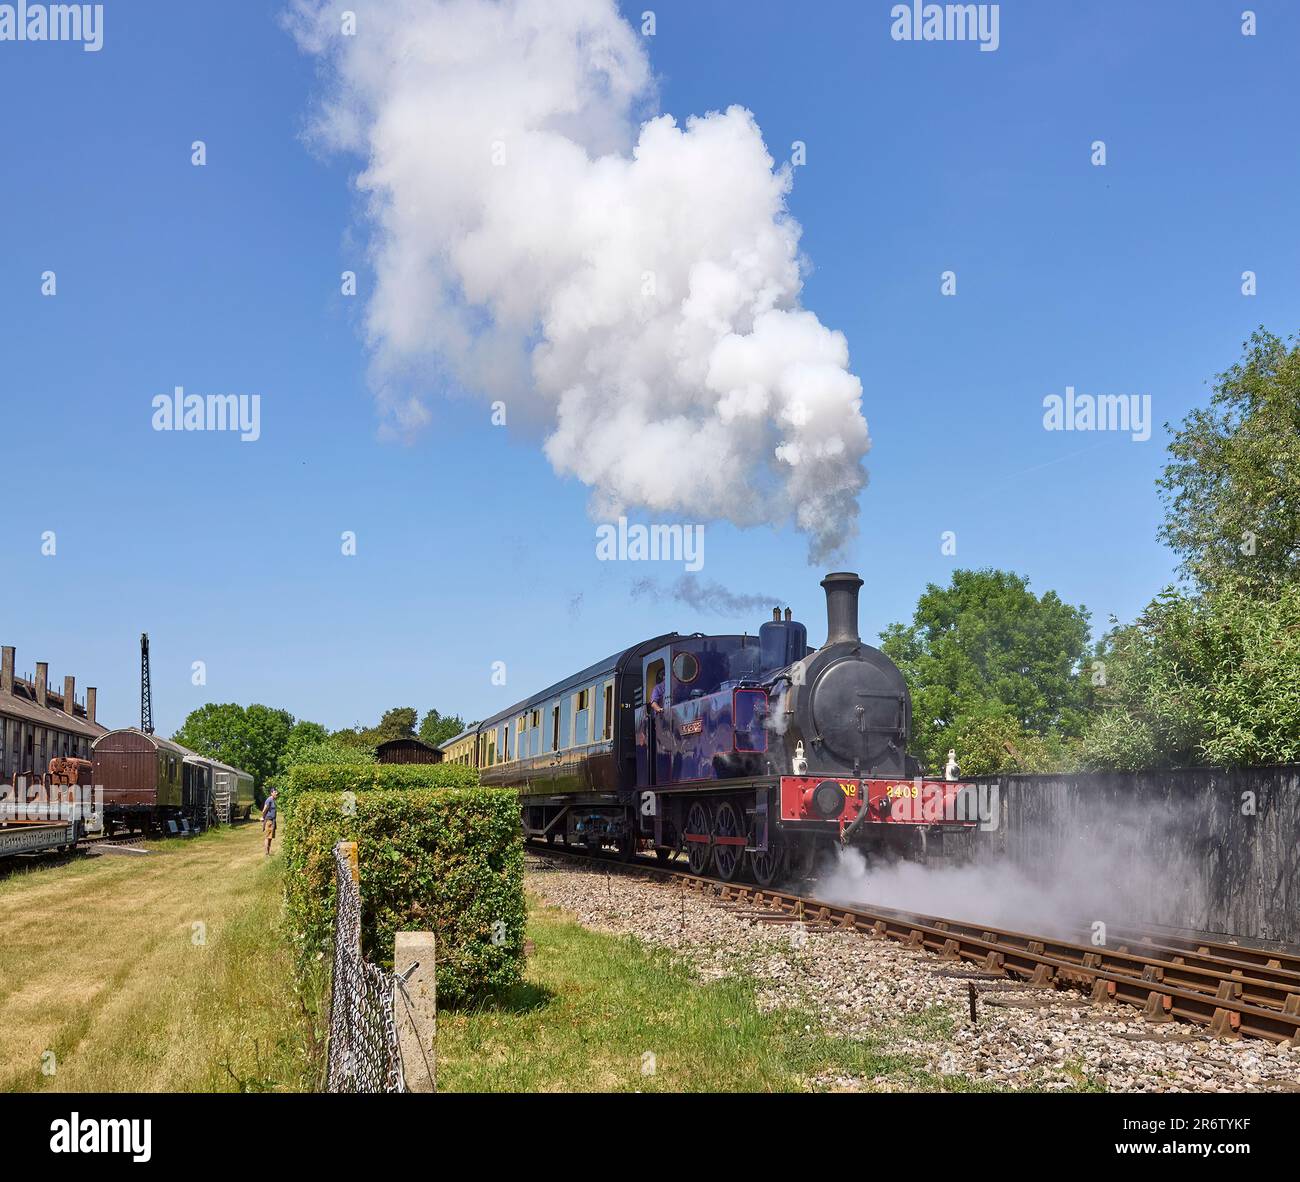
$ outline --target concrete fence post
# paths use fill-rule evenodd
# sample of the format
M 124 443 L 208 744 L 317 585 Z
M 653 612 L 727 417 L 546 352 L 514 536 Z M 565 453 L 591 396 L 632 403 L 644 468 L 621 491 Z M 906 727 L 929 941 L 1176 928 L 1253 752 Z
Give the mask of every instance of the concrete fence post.
M 394 1011 L 405 1079 L 409 1091 L 413 1093 L 432 1093 L 436 1091 L 436 936 L 430 932 L 402 932 L 395 934 L 394 971 L 401 981 L 397 984 Z

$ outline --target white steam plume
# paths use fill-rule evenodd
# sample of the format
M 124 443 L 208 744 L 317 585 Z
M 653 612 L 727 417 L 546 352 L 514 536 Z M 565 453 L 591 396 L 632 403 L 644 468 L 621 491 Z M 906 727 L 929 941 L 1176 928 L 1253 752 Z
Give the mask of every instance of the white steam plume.
M 376 286 L 365 316 L 373 383 L 387 430 L 405 434 L 429 421 L 428 390 L 462 388 L 507 403 L 508 416 L 545 431 L 545 453 L 558 474 L 575 476 L 590 487 L 592 515 L 610 520 L 629 508 L 751 525 L 792 521 L 808 535 L 810 561 L 820 561 L 853 537 L 869 439 L 845 338 L 801 307 L 800 227 L 785 210 L 792 169 L 775 169 L 751 113 L 739 106 L 676 123 L 669 115 L 654 116 L 654 86 L 643 41 L 610 0 L 355 0 L 356 34 L 341 36 L 338 7 L 320 0 L 292 0 L 289 23 L 300 44 L 326 62 L 326 92 L 313 129 L 321 143 L 365 158 L 357 185 L 367 198 Z

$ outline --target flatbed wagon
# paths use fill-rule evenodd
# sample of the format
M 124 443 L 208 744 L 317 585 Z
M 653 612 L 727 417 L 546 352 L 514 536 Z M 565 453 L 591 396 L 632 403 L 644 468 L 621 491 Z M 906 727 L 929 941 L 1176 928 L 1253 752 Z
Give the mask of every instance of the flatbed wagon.
M 81 823 L 77 820 L 23 824 L 0 827 L 0 858 L 17 855 L 69 850 L 75 846 L 81 835 Z

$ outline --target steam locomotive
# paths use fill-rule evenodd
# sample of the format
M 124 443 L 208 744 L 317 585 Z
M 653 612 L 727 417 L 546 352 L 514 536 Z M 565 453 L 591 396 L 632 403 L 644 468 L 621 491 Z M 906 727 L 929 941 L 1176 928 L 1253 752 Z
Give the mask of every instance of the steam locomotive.
M 811 875 L 820 853 L 842 845 L 906 856 L 953 852 L 967 846 L 977 815 L 970 788 L 957 782 L 926 778 L 907 750 L 912 702 L 901 672 L 885 654 L 860 640 L 857 627 L 859 576 L 832 572 L 821 582 L 827 601 L 828 636 L 821 648 L 809 648 L 805 626 L 776 610 L 756 636 L 669 633 L 634 645 L 506 709 L 444 745 L 445 758 L 478 766 L 484 784 L 515 787 L 520 794 L 524 832 L 531 837 L 591 848 L 614 847 L 627 856 L 652 848 L 664 863 L 684 851 L 693 872 L 711 871 L 727 882 L 746 874 L 761 885 Z

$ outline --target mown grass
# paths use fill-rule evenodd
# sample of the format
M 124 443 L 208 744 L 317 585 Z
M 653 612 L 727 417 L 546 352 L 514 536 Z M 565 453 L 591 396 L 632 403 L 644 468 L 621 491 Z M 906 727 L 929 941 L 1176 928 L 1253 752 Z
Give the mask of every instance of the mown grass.
M 282 896 L 279 858 L 264 859 L 257 827 L 246 826 L 152 844 L 149 856 L 107 854 L 7 873 L 0 881 L 0 1071 L 0 1090 L 105 1091 L 170 1091 L 309 1090 L 318 1082 L 321 1061 L 319 985 L 301 995 L 296 987 L 289 941 L 281 927 Z
M 812 1015 L 790 1010 L 762 1013 L 755 1003 L 755 981 L 743 975 L 701 984 L 678 957 L 630 938 L 594 932 L 533 899 L 528 930 L 536 945 L 524 985 L 494 1004 L 439 1015 L 439 1089 L 450 1091 L 690 1091 L 757 1092 L 794 1091 L 829 1085 L 842 1076 L 885 1090 L 983 1090 L 970 1078 L 930 1074 L 919 1058 L 890 1051 L 894 1033 L 906 1031 L 913 1037 L 943 1039 L 952 1033 L 951 1019 L 937 1012 L 892 1024 L 866 1040 L 829 1035 Z M 642 1069 L 645 1053 L 654 1055 L 653 1075 Z

